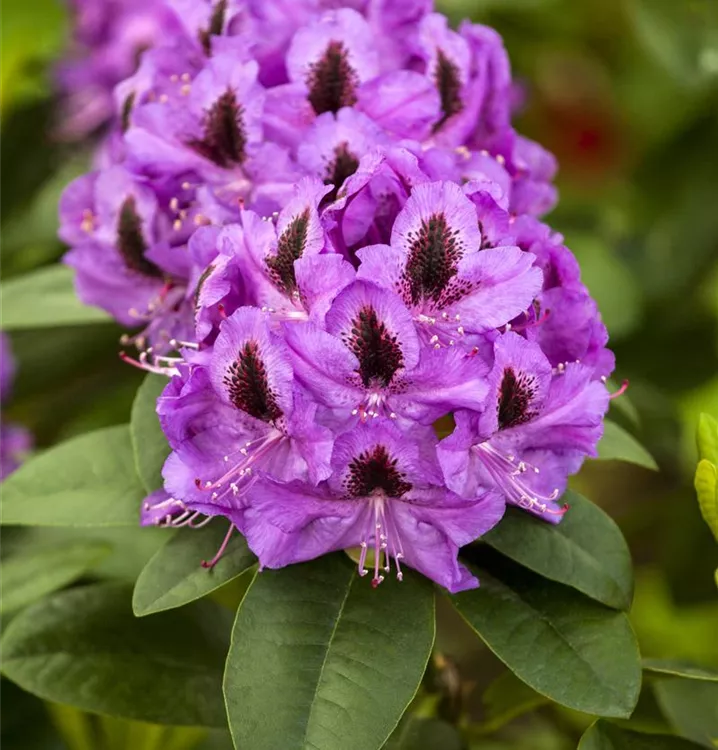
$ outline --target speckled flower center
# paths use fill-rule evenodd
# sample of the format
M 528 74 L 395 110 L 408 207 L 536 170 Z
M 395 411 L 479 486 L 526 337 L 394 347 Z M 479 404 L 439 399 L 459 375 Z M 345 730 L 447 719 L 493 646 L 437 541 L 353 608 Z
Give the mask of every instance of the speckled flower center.
M 273 282 L 278 288 L 288 294 L 292 294 L 297 288 L 294 265 L 294 261 L 301 257 L 306 245 L 308 227 L 310 215 L 308 207 L 304 212 L 295 217 L 281 234 L 278 241 L 276 255 L 266 257 L 266 264 Z
M 350 333 L 345 339 L 349 347 L 359 360 L 359 375 L 364 386 L 368 388 L 376 386 L 385 387 L 389 385 L 394 375 L 404 364 L 403 355 L 396 336 L 391 334 L 384 323 L 379 318 L 373 307 L 368 305 L 360 309 L 352 324 Z
M 199 31 L 199 40 L 207 56 L 211 54 L 211 37 L 222 33 L 226 14 L 227 0 L 219 0 L 213 9 L 209 22 L 208 27 Z
M 378 491 L 389 497 L 399 497 L 411 489 L 412 485 L 405 481 L 405 475 L 397 469 L 397 458 L 392 458 L 384 445 L 377 445 L 371 449 L 363 452 L 354 458 L 349 465 L 349 473 L 345 481 L 345 486 L 348 494 L 354 497 L 366 497 L 370 496 Z
M 238 353 L 237 359 L 230 366 L 223 380 L 228 389 L 229 395 L 232 402 L 237 408 L 258 419 L 268 422 L 274 422 L 282 416 L 282 412 L 276 401 L 276 396 L 269 386 L 266 369 L 260 355 L 258 344 L 253 341 L 248 341 Z
M 120 209 L 117 227 L 117 247 L 127 268 L 148 277 L 158 278 L 162 276 L 160 269 L 153 263 L 145 258 L 145 253 L 148 248 L 142 232 L 142 223 L 136 209 L 136 204 L 134 196 L 127 196 Z
M 316 114 L 321 114 L 325 112 L 336 112 L 343 107 L 353 106 L 357 100 L 355 90 L 358 84 L 357 74 L 348 62 L 348 52 L 342 41 L 331 41 L 322 56 L 317 61 L 310 65 L 306 81 L 309 91 L 308 98 Z
M 460 97 L 461 83 L 458 67 L 444 54 L 443 50 L 439 49 L 437 55 L 436 67 L 434 73 L 435 82 L 440 96 L 442 113 L 441 119 L 434 124 L 434 131 L 438 130 L 449 118 L 463 110 L 463 103 Z
M 422 220 L 418 234 L 409 233 L 410 247 L 405 273 L 405 280 L 408 284 L 408 296 L 412 304 L 417 304 L 422 300 L 431 300 L 438 303 L 449 282 L 457 274 L 457 265 L 463 254 L 461 245 L 457 240 L 458 230 L 451 230 L 443 214 L 435 214 L 427 219 Z
M 323 203 L 331 203 L 337 198 L 338 192 L 346 179 L 355 173 L 359 165 L 359 159 L 350 151 L 345 141 L 334 148 L 334 158 L 328 165 L 325 173 L 324 184 L 334 186 L 333 190 L 323 198 Z
M 234 91 L 228 88 L 206 112 L 203 125 L 204 129 L 204 138 L 191 141 L 189 145 L 204 157 L 221 167 L 226 168 L 242 164 L 246 157 L 246 135 L 242 118 L 243 108 L 238 102 Z
M 499 399 L 497 408 L 499 428 L 503 429 L 513 427 L 524 423 L 535 417 L 535 411 L 531 409 L 531 403 L 535 395 L 535 380 L 524 373 L 517 374 L 512 368 L 505 368 L 500 387 Z

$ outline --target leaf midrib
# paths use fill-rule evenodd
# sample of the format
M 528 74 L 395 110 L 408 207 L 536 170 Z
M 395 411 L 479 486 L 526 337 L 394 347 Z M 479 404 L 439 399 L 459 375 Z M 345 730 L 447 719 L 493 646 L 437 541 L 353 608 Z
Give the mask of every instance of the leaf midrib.
M 604 573 L 606 578 L 613 586 L 618 593 L 623 604 L 617 608 L 622 611 L 630 605 L 630 596 L 628 592 L 624 591 L 620 583 L 606 568 L 601 566 L 598 558 L 562 532 L 559 525 L 557 528 L 562 539 L 565 540 L 571 550 L 577 552 L 579 557 L 583 560 L 589 562 L 589 567 L 600 575 Z M 591 596 L 591 592 L 586 590 L 590 587 L 581 588 L 573 583 L 568 582 L 568 585 Z M 565 581 L 554 578 L 563 584 Z M 607 605 L 613 608 L 615 605 Z
M 331 649 L 338 629 L 339 624 L 354 583 L 355 577 L 352 570 L 352 574 L 348 579 L 348 583 L 345 594 L 336 616 L 330 636 L 327 642 L 326 651 L 318 675 L 315 688 L 309 710 L 302 738 L 302 747 L 307 747 L 308 743 L 309 729 L 311 724 L 320 690 L 321 685 Z
M 613 697 L 614 705 L 622 707 L 621 697 L 611 686 L 606 684 L 596 671 L 592 664 L 583 657 L 569 641 L 544 614 L 531 605 L 516 592 L 498 579 L 494 579 L 501 585 L 504 590 L 508 591 L 513 599 L 519 602 L 548 626 L 550 630 L 556 634 L 561 641 L 567 645 L 570 650 L 581 663 L 585 664 L 601 686 Z M 502 662 L 507 663 L 502 656 L 498 654 L 494 646 L 468 618 L 463 609 L 455 606 L 461 616 L 474 632 L 476 632 Z M 535 685 L 530 685 L 538 692 L 552 700 L 552 696 L 548 695 Z M 622 615 L 622 612 L 614 612 L 614 615 Z M 623 712 L 622 716 L 629 715 Z

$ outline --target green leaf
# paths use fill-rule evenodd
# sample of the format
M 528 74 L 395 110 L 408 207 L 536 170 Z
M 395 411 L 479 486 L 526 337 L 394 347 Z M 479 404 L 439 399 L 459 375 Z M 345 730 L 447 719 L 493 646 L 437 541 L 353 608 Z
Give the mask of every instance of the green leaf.
M 718 671 L 713 671 L 702 668 L 696 667 L 692 664 L 676 660 L 654 659 L 643 659 L 643 666 L 644 670 L 657 673 L 663 675 L 668 675 L 690 679 L 718 682 Z
M 564 586 L 544 579 L 485 549 L 484 563 L 489 563 L 492 573 L 478 569 L 480 588 L 450 596 L 458 611 L 489 647 L 520 679 L 538 692 L 563 705 L 591 714 L 623 718 L 629 717 L 637 701 L 641 683 L 641 670 L 636 640 L 625 614 L 605 607 Z
M 524 714 L 532 711 L 536 708 L 549 702 L 546 697 L 538 693 L 516 677 L 511 671 L 507 671 L 493 681 L 483 695 L 484 713 L 484 721 L 477 727 L 480 731 L 487 734 L 496 732 L 507 723 Z
M 434 596 L 429 581 L 409 569 L 401 583 L 390 577 L 375 591 L 342 553 L 278 571 L 268 570 L 257 575 L 237 614 L 223 685 L 235 746 L 255 750 L 377 750 L 386 741 L 420 685 L 434 642 Z
M 76 580 L 106 557 L 113 550 L 108 544 L 81 541 L 43 550 L 32 549 L 4 560 L 0 567 L 2 571 L 2 597 L 0 601 L 0 612 L 5 613 L 21 608 L 50 593 L 59 589 Z
M 3 482 L 2 507 L 2 524 L 52 526 L 93 526 L 138 525 L 140 505 L 146 493 L 135 471 L 129 428 L 126 424 L 102 429 L 73 438 L 50 449 L 27 462 Z
M 697 434 L 697 444 L 700 458 L 708 460 L 714 465 L 718 465 L 718 421 L 708 414 L 700 413 Z
M 221 691 L 222 662 L 227 645 L 227 633 L 221 609 L 206 602 L 148 619 L 135 619 L 130 604 L 131 589 L 123 585 L 99 584 L 58 593 L 25 610 L 11 621 L 2 637 L 3 673 L 25 690 L 45 699 L 112 716 L 170 725 L 225 726 L 226 716 Z
M 130 427 L 133 451 L 138 474 L 148 494 L 163 487 L 162 468 L 170 450 L 168 442 L 161 428 L 156 410 L 157 400 L 167 384 L 167 378 L 149 373 L 138 390 L 132 409 Z
M 672 727 L 682 735 L 708 748 L 715 748 L 718 744 L 718 684 L 713 681 L 690 679 L 670 678 L 656 681 L 653 685 L 659 705 Z
M 702 516 L 718 541 L 718 470 L 716 466 L 705 458 L 698 463 L 694 479 L 694 484 Z
M 383 748 L 383 750 L 462 750 L 463 744 L 458 731 L 447 722 L 431 718 L 419 718 L 413 715 L 405 715 Z
M 138 578 L 133 595 L 133 610 L 138 617 L 181 606 L 204 596 L 247 571 L 256 561 L 245 540 L 238 532 L 234 534 L 219 562 L 211 569 L 202 568 L 201 561 L 211 559 L 222 543 L 227 531 L 227 524 L 214 522 L 200 529 L 180 529 L 150 560 Z
M 633 579 L 630 553 L 624 538 L 614 521 L 596 505 L 577 493 L 569 491 L 562 498 L 571 507 L 559 525 L 548 524 L 516 509 L 509 508 L 501 523 L 485 535 L 481 539 L 505 555 L 547 578 L 570 586 L 592 598 L 614 608 L 626 610 L 630 607 L 633 589 Z
M 604 420 L 604 434 L 598 445 L 598 460 L 618 460 L 638 465 L 648 469 L 657 471 L 658 467 L 654 459 L 648 452 L 631 434 L 615 423 L 609 420 Z
M 577 750 L 697 750 L 697 746 L 693 743 L 684 739 L 668 735 L 641 733 L 619 727 L 611 723 L 599 719 L 583 734 Z
M 8 330 L 79 325 L 101 322 L 109 322 L 111 319 L 105 311 L 82 304 L 76 294 L 73 283 L 74 271 L 67 266 L 56 264 L 12 279 L 2 284 L 2 314 L 3 328 Z

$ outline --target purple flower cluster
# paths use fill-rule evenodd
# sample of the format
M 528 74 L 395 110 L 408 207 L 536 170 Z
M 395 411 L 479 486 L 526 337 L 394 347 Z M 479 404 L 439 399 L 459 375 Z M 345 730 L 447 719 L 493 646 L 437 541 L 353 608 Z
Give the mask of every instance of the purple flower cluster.
M 173 451 L 164 468 L 165 490 L 145 503 L 144 523 L 194 527 L 217 515 L 226 517 L 246 538 L 263 566 L 279 567 L 347 547 L 360 547 L 359 573 L 367 573 L 367 552 L 372 550 L 374 584 L 393 566 L 400 578 L 403 561 L 455 592 L 477 583 L 457 561 L 458 549 L 497 524 L 508 502 L 555 523 L 565 511 L 558 501 L 568 478 L 595 449 L 610 398 L 604 382 L 613 364 L 595 305 L 578 279 L 574 257 L 540 222 L 512 220 L 497 183 L 434 181 L 420 172 L 416 157 L 406 151 L 368 161 L 346 182 L 344 198 L 321 208 L 332 187 L 305 177 L 275 221 L 243 209 L 238 223 L 200 228 L 190 240 L 190 252 L 209 261 L 195 288 L 196 342 L 184 346 L 181 359 L 155 358 L 156 368 L 174 375 L 157 406 L 162 425 Z M 348 255 L 341 239 L 359 220 L 363 226 L 387 227 L 387 244 L 366 244 Z M 394 193 L 391 213 L 366 198 L 390 177 L 404 194 Z M 434 424 L 452 414 L 456 429 L 439 441 Z M 348 223 L 349 206 L 356 218 Z
M 117 123 L 94 172 L 70 184 L 61 202 L 61 228 L 83 301 L 103 306 L 126 326 L 141 325 L 139 366 L 172 376 L 157 408 L 172 451 L 164 467 L 165 488 L 146 499 L 142 523 L 194 528 L 222 515 L 244 535 L 263 567 L 278 567 L 357 546 L 360 572 L 378 585 L 392 568 L 400 579 L 404 562 L 454 592 L 479 585 L 457 559 L 459 549 L 498 523 L 508 502 L 555 523 L 566 509 L 558 502 L 569 476 L 595 451 L 610 398 L 604 382 L 614 367 L 604 325 L 564 241 L 537 218 L 554 204 L 554 160 L 545 150 L 516 134 L 510 124 L 511 80 L 506 54 L 495 31 L 465 22 L 456 32 L 424 1 L 355 0 L 342 8 L 327 0 L 253 2 L 173 0 L 179 29 L 144 54 L 135 75 L 116 86 Z
M 28 431 L 17 425 L 0 422 L 0 480 L 3 479 L 18 467 L 24 456 L 32 447 L 32 440 Z M 9 341 L 6 335 L 0 331 L 0 402 L 5 402 L 9 396 L 15 372 L 15 364 L 11 355 Z

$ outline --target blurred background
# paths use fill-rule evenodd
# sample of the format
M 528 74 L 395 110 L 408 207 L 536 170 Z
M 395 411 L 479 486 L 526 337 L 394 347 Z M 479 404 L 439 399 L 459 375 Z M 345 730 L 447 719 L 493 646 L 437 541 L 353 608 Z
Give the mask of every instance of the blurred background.
M 517 83 L 518 129 L 553 151 L 560 163 L 558 207 L 547 219 L 580 259 L 584 279 L 601 308 L 618 361 L 617 379 L 629 378 L 628 400 L 612 416 L 638 437 L 660 464 L 660 474 L 625 464 L 588 464 L 573 485 L 610 512 L 628 538 L 638 573 L 632 618 L 644 656 L 681 658 L 718 668 L 718 601 L 713 575 L 718 563 L 716 544 L 700 516 L 691 481 L 696 464 L 695 427 L 701 410 L 718 416 L 718 1 L 709 0 L 446 0 L 438 4 L 455 22 L 466 16 L 496 28 L 505 39 Z M 58 260 L 64 250 L 55 238 L 57 200 L 65 183 L 88 168 L 90 144 L 66 144 L 56 138 L 51 67 L 67 44 L 68 14 L 58 0 L 2 0 L 2 273 L 4 280 Z M 108 323 L 81 327 L 13 331 L 11 338 L 20 371 L 5 415 L 33 430 L 39 448 L 88 429 L 126 421 L 141 374 L 118 363 L 119 329 Z M 48 708 L 3 683 L 2 747 L 95 750 L 101 746 L 81 733 L 89 720 L 67 709 Z M 487 713 L 486 688 L 501 671 L 501 665 L 447 614 L 440 635 L 435 689 L 445 695 L 464 695 L 465 704 L 478 720 Z M 589 719 L 563 709 L 540 706 L 488 737 L 477 737 L 475 748 L 559 750 L 572 748 Z M 132 579 L 159 542 L 157 535 L 113 533 L 112 542 L 132 555 L 113 555 L 101 570 L 102 575 Z M 114 724 L 103 748 L 192 748 L 198 738 Z M 648 728 L 661 728 L 671 714 L 669 699 L 646 691 L 635 720 Z M 44 534 L 70 533 L 37 530 L 32 539 L 4 535 L 4 547 L 39 541 Z

